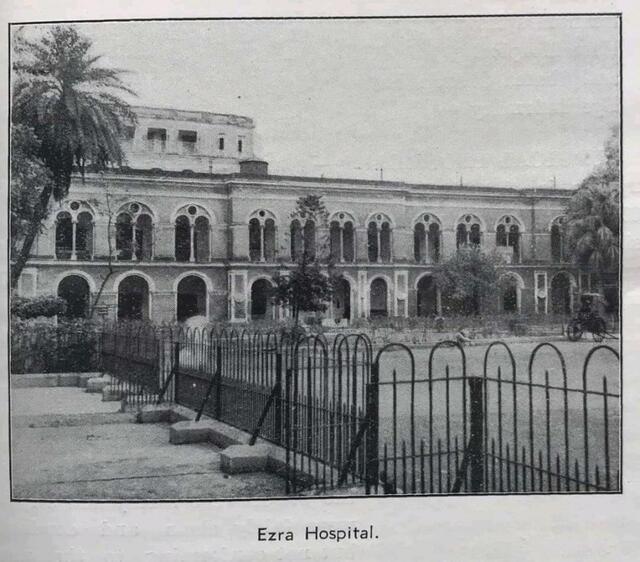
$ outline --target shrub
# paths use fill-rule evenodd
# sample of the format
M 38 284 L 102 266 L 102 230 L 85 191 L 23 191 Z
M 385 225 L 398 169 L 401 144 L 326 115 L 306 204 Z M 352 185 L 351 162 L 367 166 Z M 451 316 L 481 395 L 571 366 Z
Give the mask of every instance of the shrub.
M 99 358 L 97 353 L 98 347 L 98 334 L 95 323 L 81 320 L 62 322 L 56 325 L 43 321 L 31 319 L 25 320 L 15 317 L 11 325 L 11 373 L 20 373 L 84 372 L 97 370 Z
M 65 300 L 56 296 L 42 296 L 33 298 L 17 297 L 11 298 L 11 314 L 22 319 L 27 319 L 41 317 L 45 317 L 50 318 L 59 315 L 65 314 L 67 304 Z

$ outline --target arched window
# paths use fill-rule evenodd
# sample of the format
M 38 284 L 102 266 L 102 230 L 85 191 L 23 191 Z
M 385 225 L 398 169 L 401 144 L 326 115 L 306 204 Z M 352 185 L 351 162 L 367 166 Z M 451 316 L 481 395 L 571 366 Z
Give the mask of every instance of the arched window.
M 65 204 L 65 210 L 60 212 L 56 216 L 55 228 L 56 236 L 56 257 L 60 259 L 81 260 L 89 260 L 93 258 L 94 218 L 93 213 L 86 203 L 79 201 L 71 201 Z
M 496 229 L 496 247 L 507 263 L 520 263 L 520 223 L 515 217 L 509 216 L 504 216 L 498 222 Z
M 414 258 L 417 263 L 436 263 L 440 261 L 441 245 L 441 234 L 440 221 L 434 216 L 428 213 L 421 216 L 416 222 L 414 228 Z
M 562 216 L 557 218 L 552 222 L 550 230 L 551 256 L 553 262 L 558 263 L 566 261 L 565 248 L 565 240 L 564 233 L 565 217 Z
M 314 220 L 307 220 L 305 224 L 303 232 L 304 244 L 304 251 L 307 259 L 311 260 L 315 260 L 316 254 L 316 228 Z
M 141 203 L 133 202 L 122 207 L 119 211 L 116 218 L 116 251 L 118 260 L 150 260 L 153 256 L 153 223 L 152 214 L 149 208 Z
M 290 228 L 290 238 L 291 248 L 290 253 L 292 261 L 297 261 L 301 259 L 303 251 L 303 242 L 302 229 L 300 223 L 298 219 L 294 219 L 291 223 Z
M 468 245 L 477 246 L 481 246 L 482 242 L 482 234 L 481 223 L 478 217 L 471 214 L 467 214 L 460 218 L 457 224 L 456 231 L 456 248 Z
M 392 258 L 392 238 L 391 221 L 385 214 L 376 214 L 370 220 L 367 227 L 368 239 L 368 256 L 370 262 L 390 262 Z
M 202 207 L 195 205 L 188 205 L 178 211 L 175 223 L 175 260 L 185 262 L 206 262 L 210 260 L 210 246 L 209 242 L 210 234 L 210 226 L 209 215 Z
M 275 216 L 271 212 L 264 210 L 255 211 L 250 217 L 249 222 L 249 253 L 251 261 L 263 261 L 271 262 L 275 260 L 276 256 L 276 227 Z
M 344 212 L 334 213 L 330 225 L 330 250 L 332 260 L 336 262 L 343 262 L 352 263 L 355 259 L 355 228 L 354 230 L 355 221 L 352 216 Z
M 56 217 L 56 257 L 59 259 L 71 259 L 73 243 L 73 228 L 72 219 L 70 213 L 62 211 Z
M 57 291 L 58 296 L 64 299 L 67 304 L 65 316 L 69 318 L 85 318 L 89 315 L 90 299 L 90 288 L 88 282 L 82 277 L 78 275 L 69 275 L 59 283 Z

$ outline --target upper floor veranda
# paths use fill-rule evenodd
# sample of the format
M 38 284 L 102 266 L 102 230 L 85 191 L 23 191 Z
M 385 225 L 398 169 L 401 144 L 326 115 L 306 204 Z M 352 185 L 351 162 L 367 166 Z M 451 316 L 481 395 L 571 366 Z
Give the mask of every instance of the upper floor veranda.
M 67 200 L 53 206 L 47 225 L 38 238 L 33 255 L 34 260 L 101 262 L 108 260 L 213 264 L 226 263 L 287 264 L 303 251 L 338 264 L 375 266 L 388 264 L 427 265 L 437 263 L 464 245 L 480 246 L 486 252 L 499 252 L 507 265 L 531 265 L 568 262 L 562 225 L 564 209 L 571 191 L 405 184 L 396 182 L 274 176 L 251 173 L 215 174 L 152 172 L 138 173 L 122 170 L 114 173 L 88 175 L 85 181 L 75 178 Z M 304 194 L 322 195 L 330 217 L 325 225 L 291 218 L 297 198 Z

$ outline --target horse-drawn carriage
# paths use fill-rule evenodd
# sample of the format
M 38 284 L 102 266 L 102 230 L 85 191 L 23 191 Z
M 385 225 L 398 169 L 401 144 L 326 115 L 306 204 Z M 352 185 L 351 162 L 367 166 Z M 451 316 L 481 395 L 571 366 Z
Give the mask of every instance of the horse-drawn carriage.
M 598 293 L 582 293 L 580 296 L 580 310 L 572 318 L 567 327 L 567 336 L 570 341 L 578 341 L 582 336 L 584 332 L 591 332 L 594 342 L 601 342 L 607 334 L 606 325 L 603 315 L 605 307 L 605 302 L 603 296 Z

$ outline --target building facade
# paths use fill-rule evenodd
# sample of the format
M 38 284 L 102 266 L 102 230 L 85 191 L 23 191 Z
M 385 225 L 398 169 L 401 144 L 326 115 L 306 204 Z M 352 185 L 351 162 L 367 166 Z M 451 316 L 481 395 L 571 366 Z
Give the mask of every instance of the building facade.
M 291 267 L 301 244 L 313 242 L 322 258 L 330 256 L 343 277 L 327 315 L 341 321 L 380 316 L 416 317 L 448 313 L 432 274 L 435 264 L 468 243 L 502 255 L 501 278 L 493 298 L 483 304 L 485 311 L 532 314 L 570 313 L 577 291 L 592 289 L 592 275 L 578 272 L 566 256 L 562 231 L 563 211 L 572 192 L 549 189 L 525 189 L 435 185 L 395 182 L 268 175 L 267 163 L 254 158 L 252 120 L 242 116 L 137 107 L 138 120 L 124 143 L 128 162 L 117 170 L 74 178 L 67 199 L 55 205 L 18 284 L 18 292 L 27 296 L 57 294 L 69 300 L 71 314 L 83 315 L 96 300 L 98 313 L 113 318 L 140 318 L 155 321 L 180 321 L 194 315 L 235 322 L 284 317 L 287 311 L 272 305 L 269 298 L 272 276 Z M 321 194 L 329 214 L 328 225 L 301 224 L 290 217 L 298 197 Z

